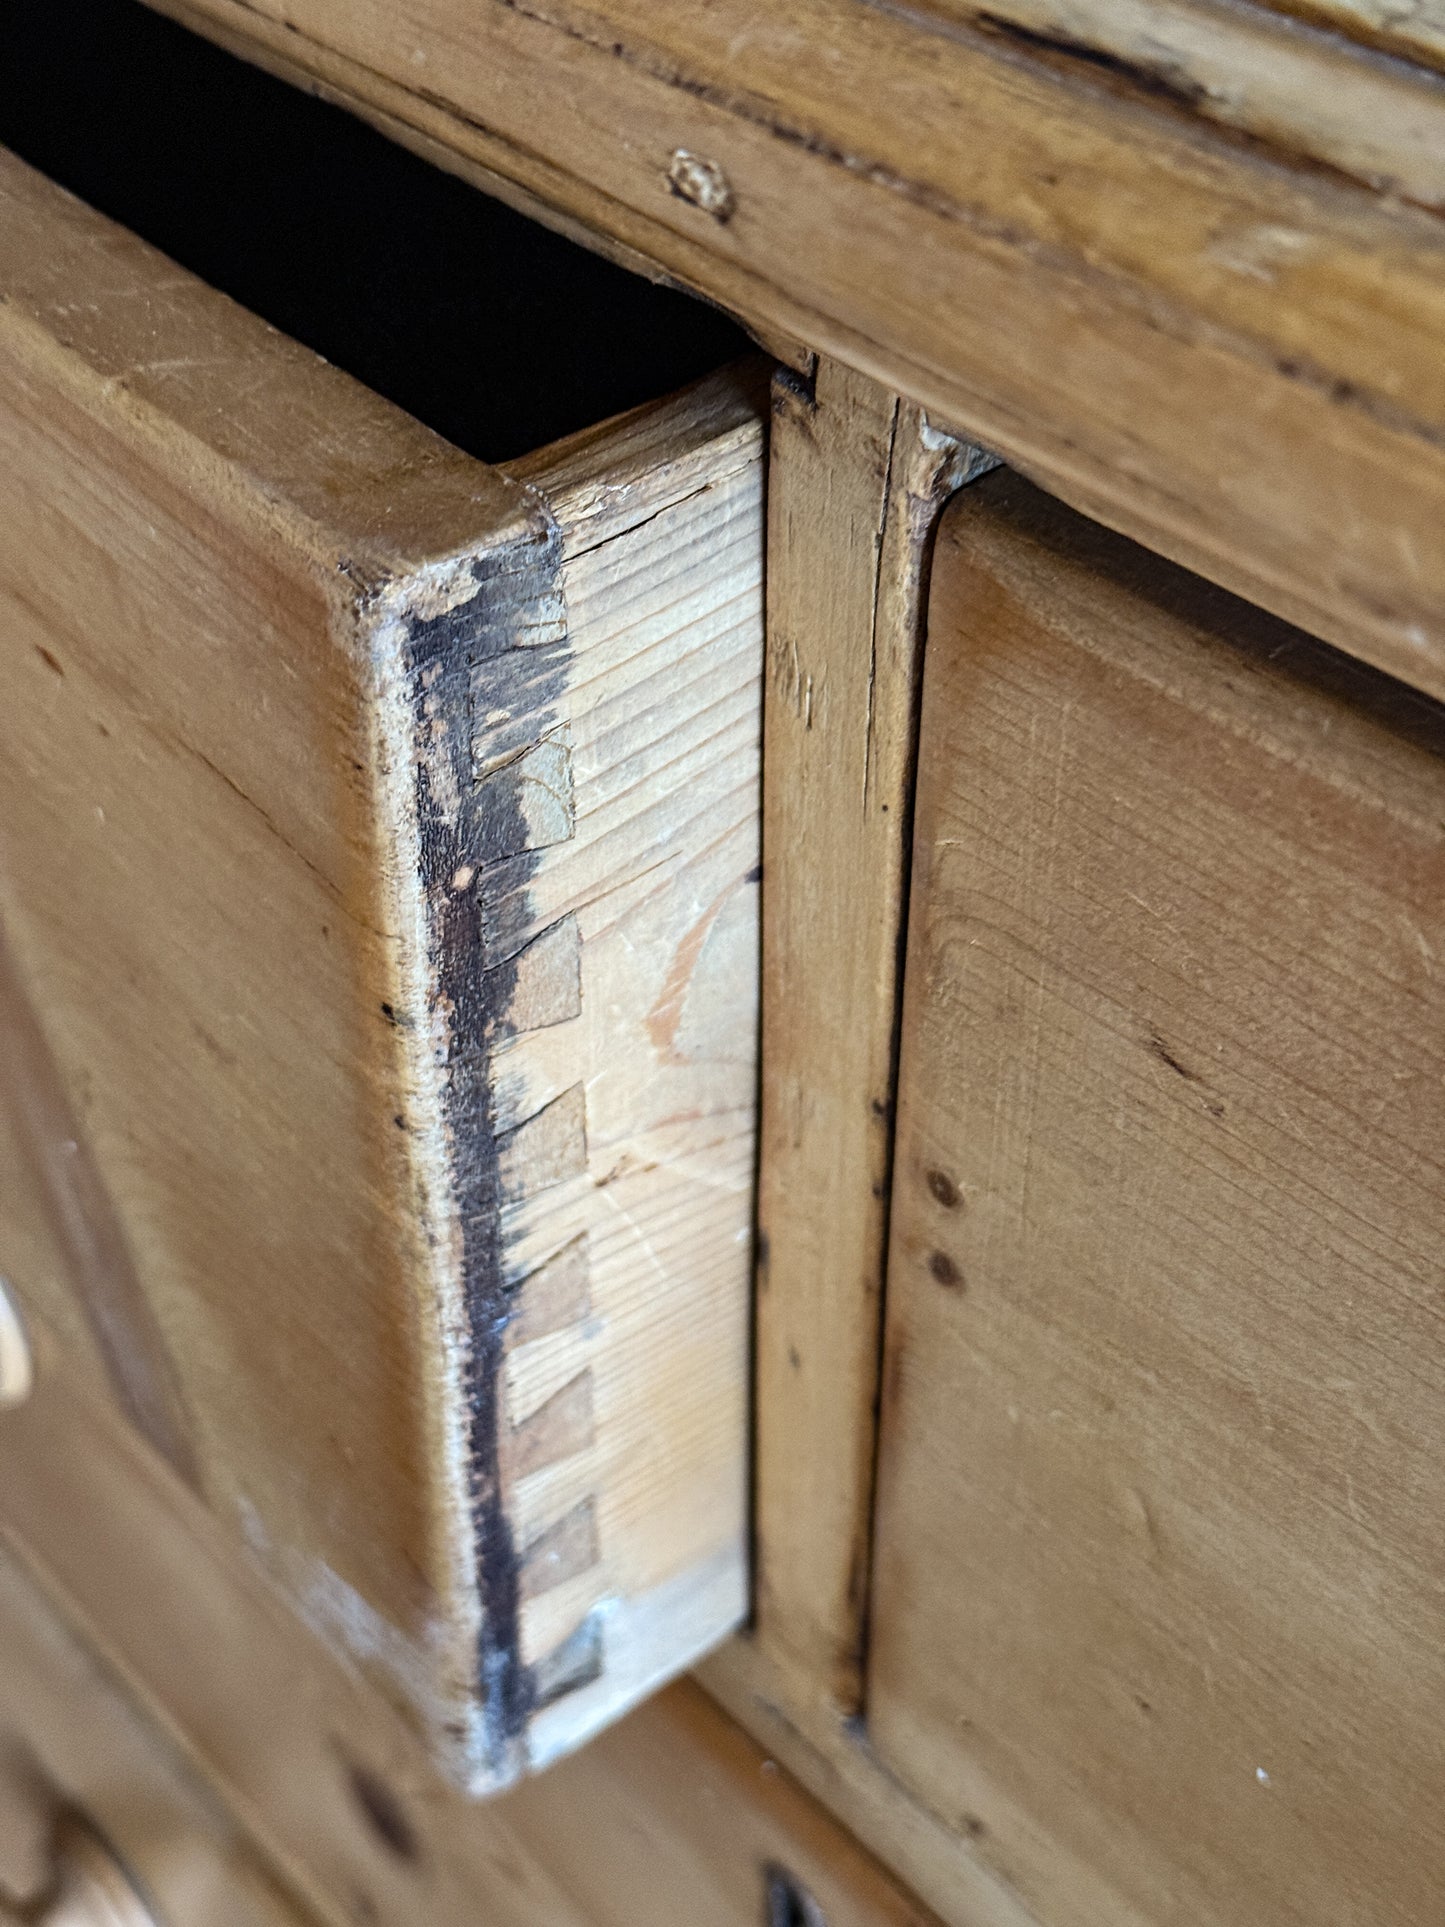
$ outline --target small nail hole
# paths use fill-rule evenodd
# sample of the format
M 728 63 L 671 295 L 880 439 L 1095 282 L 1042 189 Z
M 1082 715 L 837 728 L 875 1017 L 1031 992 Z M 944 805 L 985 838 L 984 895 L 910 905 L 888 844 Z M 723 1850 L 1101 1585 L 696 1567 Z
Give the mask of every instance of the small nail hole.
M 941 1250 L 935 1250 L 929 1257 L 928 1268 L 933 1278 L 940 1284 L 953 1289 L 961 1289 L 963 1285 L 962 1276 L 957 1266 L 947 1253 Z

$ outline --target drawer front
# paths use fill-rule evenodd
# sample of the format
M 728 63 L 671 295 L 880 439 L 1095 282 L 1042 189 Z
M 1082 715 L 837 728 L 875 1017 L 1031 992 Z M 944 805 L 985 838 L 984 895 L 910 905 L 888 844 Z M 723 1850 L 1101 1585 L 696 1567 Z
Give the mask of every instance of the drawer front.
M 210 1904 L 204 1885 L 187 1901 L 185 1832 L 116 1780 L 97 1680 L 144 1682 L 143 1706 L 160 1730 L 181 1733 L 215 1793 L 215 1810 L 237 1816 L 278 1873 L 328 1927 L 678 1927 L 935 1927 L 934 1919 L 690 1681 L 676 1682 L 574 1756 L 490 1802 L 475 1802 L 439 1775 L 414 1730 L 288 1610 L 215 1519 L 199 1512 L 108 1402 L 91 1397 L 67 1355 L 52 1359 L 42 1344 L 34 1395 L 0 1429 L 6 1513 L 0 1556 L 0 1890 L 30 1891 L 34 1830 L 8 1829 L 6 1761 L 39 1755 L 46 1784 L 81 1804 L 153 1890 L 164 1927 L 270 1927 L 272 1917 Z M 44 1584 L 68 1611 L 78 1603 L 108 1667 L 74 1657 L 43 1699 L 38 1644 L 61 1635 L 36 1623 L 18 1629 L 9 1612 L 9 1544 L 54 1551 Z M 163 1888 L 151 1868 L 174 1862 L 178 1877 Z
M 468 457 L 8 157 L 0 162 L 0 634 L 7 701 L 0 720 L 5 1060 L 0 1260 L 22 1308 L 47 1326 L 323 1636 L 414 1710 L 455 1773 L 480 1791 L 564 1751 L 720 1636 L 742 1613 L 747 1269 L 754 1080 L 761 433 L 751 400 L 729 375 L 501 472 Z
M 1439 1329 L 1445 1081 L 1437 1003 L 1445 933 L 1445 727 L 1438 707 L 1103 532 L 1003 472 L 961 495 L 940 534 L 930 612 L 895 1183 L 868 1708 L 870 1733 L 885 1763 L 1059 1927 L 1258 1922 L 1427 1927 L 1443 1890 L 1440 1561 L 1445 1365 Z
M 209 1927 L 316 1927 L 312 1917 L 267 1867 L 160 1732 L 143 1718 L 112 1675 L 60 1620 L 32 1577 L 6 1553 L 0 1552 L 0 1909 L 0 1921 L 26 1921 L 36 1927 Z

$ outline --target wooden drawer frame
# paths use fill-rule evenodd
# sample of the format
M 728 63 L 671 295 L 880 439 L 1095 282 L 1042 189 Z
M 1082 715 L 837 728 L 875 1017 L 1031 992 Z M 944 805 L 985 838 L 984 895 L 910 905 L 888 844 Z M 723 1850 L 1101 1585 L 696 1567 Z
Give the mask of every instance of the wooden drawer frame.
M 1281 161 L 1341 156 L 1339 126 L 1269 124 L 1280 152 L 1260 155 L 1217 135 L 1242 96 L 1207 85 L 1166 104 L 1103 97 L 1089 63 L 1148 82 L 1136 46 L 1047 38 L 1049 8 L 1018 0 L 986 22 L 1017 37 L 984 40 L 968 7 L 850 21 L 826 86 L 792 76 L 798 34 L 839 24 L 822 0 L 774 37 L 740 34 L 741 14 L 612 4 L 489 10 L 441 95 L 421 92 L 406 62 L 448 44 L 445 4 L 423 7 L 415 48 L 396 49 L 388 23 L 317 0 L 304 25 L 224 0 L 175 0 L 174 11 L 287 72 L 302 72 L 411 144 L 561 223 L 585 223 L 625 257 L 659 261 L 742 308 L 799 372 L 777 412 L 803 430 L 773 469 L 768 837 L 779 858 L 814 843 L 812 906 L 799 914 L 780 890 L 764 903 L 770 976 L 763 1128 L 781 1153 L 798 1142 L 797 1092 L 786 1088 L 796 1038 L 834 1039 L 840 997 L 854 1027 L 843 1061 L 814 1062 L 813 1104 L 845 1119 L 843 1167 L 794 1192 L 786 1234 L 771 1225 L 759 1333 L 759 1382 L 785 1388 L 818 1418 L 828 1500 L 814 1552 L 823 1585 L 814 1603 L 788 1578 L 796 1553 L 767 1520 L 771 1487 L 783 1518 L 798 1476 L 783 1406 L 769 1397 L 758 1466 L 762 1578 L 753 1633 L 708 1666 L 708 1681 L 961 1924 L 1021 1918 L 967 1848 L 899 1795 L 858 1734 L 882 1270 L 919 614 L 931 505 L 958 473 L 953 456 L 920 478 L 911 455 L 927 445 L 921 396 L 1094 514 L 1428 688 L 1441 687 L 1437 592 L 1399 575 L 1404 550 L 1428 557 L 1442 493 L 1433 343 L 1439 294 L 1432 217 L 1379 193 L 1383 176 L 1332 178 Z M 798 969 L 820 900 L 844 892 L 879 933 L 812 987 Z M 1135 255 L 1105 193 L 1067 207 L 1078 140 L 1107 187 L 1131 183 L 1162 219 L 1164 246 Z M 830 544 L 784 523 L 786 491 L 825 487 L 805 439 L 829 442 L 830 481 L 857 540 Z M 1336 82 L 1363 79 L 1369 52 L 1260 23 L 1254 46 L 1313 61 Z M 734 193 L 723 215 L 666 187 L 673 152 L 701 154 Z M 820 1278 L 841 1197 L 868 1254 L 862 1267 Z M 532 137 L 560 81 L 611 112 Z M 899 303 L 919 260 L 932 262 L 934 301 Z M 1238 422 L 1268 419 L 1276 432 L 1257 450 L 1239 447 Z M 811 356 L 796 337 L 833 349 L 889 385 Z M 806 757 L 803 734 L 826 731 L 836 763 Z M 1393 296 L 1374 328 L 1358 325 L 1372 291 Z M 959 89 L 988 110 L 961 130 Z M 841 243 L 806 246 L 819 222 Z M 1323 317 L 1301 353 L 1301 317 Z M 1391 75 L 1411 97 L 1427 76 Z M 1293 241 L 1275 225 L 1283 196 Z

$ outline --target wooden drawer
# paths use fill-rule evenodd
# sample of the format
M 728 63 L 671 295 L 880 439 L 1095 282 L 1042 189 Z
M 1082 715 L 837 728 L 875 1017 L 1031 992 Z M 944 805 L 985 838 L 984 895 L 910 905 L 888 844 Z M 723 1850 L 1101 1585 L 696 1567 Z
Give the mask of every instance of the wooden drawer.
M 421 1721 L 454 1775 L 485 1791 L 571 1747 L 714 1642 L 744 1611 L 745 1368 L 755 1057 L 762 430 L 746 376 L 728 373 L 500 468 L 472 458 L 8 156 L 0 161 L 0 572 L 4 1118 L 0 1141 L 0 1262 L 43 1355 L 79 1360 L 198 1501 L 220 1517 L 309 1623 Z M 572 316 L 573 354 L 587 354 L 587 310 Z M 490 258 L 499 287 L 526 266 Z
M 1439 1326 L 1445 1090 L 1437 1001 L 1445 932 L 1445 725 L 1437 705 L 1113 537 L 1002 471 L 961 495 L 942 524 L 931 601 L 901 1075 L 867 1708 L 870 1735 L 884 1763 L 1058 1927 L 1259 1922 L 1423 1927 L 1439 1919 L 1445 1869 L 1437 1814 L 1442 1782 L 1439 1532 L 1445 1369 Z
M 171 1744 L 142 1716 L 113 1675 L 64 1625 L 31 1577 L 6 1553 L 0 1552 L 0 1912 L 0 1921 L 17 1921 L 6 1901 L 24 1906 L 23 1919 L 37 1927 L 201 1927 L 224 1920 L 228 1927 L 309 1927 L 313 1917 L 288 1893 Z
M 0 1889 L 30 1890 L 38 1850 L 34 1817 L 63 1801 L 86 1810 L 154 1895 L 160 1927 L 280 1927 L 289 1907 L 330 1927 L 475 1927 L 760 1927 L 933 1927 L 934 1919 L 690 1681 L 675 1682 L 572 1757 L 493 1800 L 475 1803 L 438 1773 L 409 1721 L 397 1714 L 285 1606 L 215 1519 L 199 1510 L 108 1402 L 90 1398 L 68 1356 L 40 1375 L 32 1398 L 0 1427 L 0 1476 L 6 1503 L 0 1537 Z M 224 1904 L 256 1847 L 264 1852 L 270 1912 Z M 41 1550 L 46 1600 L 8 1553 L 18 1546 L 27 1562 Z M 77 1613 L 107 1660 L 101 1664 L 63 1627 Z M 165 1735 L 181 1735 L 198 1778 L 192 1786 Z

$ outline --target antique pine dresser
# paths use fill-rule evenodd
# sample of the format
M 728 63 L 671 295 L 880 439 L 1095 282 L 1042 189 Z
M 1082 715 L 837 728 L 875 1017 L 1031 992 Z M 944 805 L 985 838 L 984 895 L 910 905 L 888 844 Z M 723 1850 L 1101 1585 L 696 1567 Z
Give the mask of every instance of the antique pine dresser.
M 1445 3 L 1433 0 L 273 0 L 8 0 L 0 20 L 0 1919 L 84 1927 L 1434 1927 L 1445 1924 L 1445 214 Z

